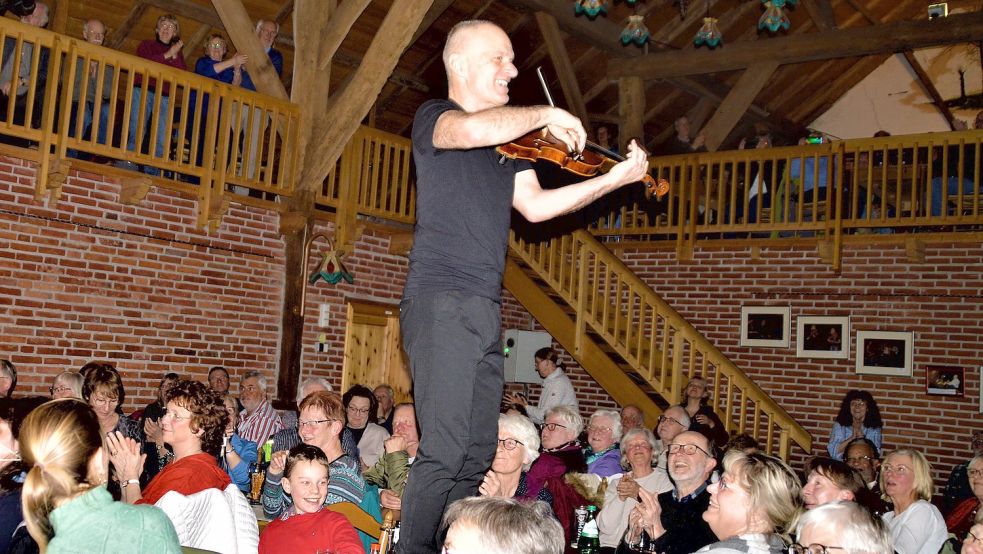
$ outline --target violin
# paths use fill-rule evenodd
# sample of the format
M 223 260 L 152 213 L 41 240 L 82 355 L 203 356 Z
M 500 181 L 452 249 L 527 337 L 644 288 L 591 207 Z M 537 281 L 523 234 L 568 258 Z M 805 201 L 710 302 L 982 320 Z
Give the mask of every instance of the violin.
M 579 153 L 571 152 L 568 146 L 548 132 L 548 129 L 544 128 L 497 147 L 496 151 L 505 158 L 533 161 L 544 160 L 554 163 L 563 169 L 584 177 L 592 177 L 602 170 L 606 171 L 618 162 L 624 161 L 625 158 L 588 140 L 585 144 L 598 153 L 587 150 Z M 658 201 L 669 192 L 670 184 L 663 178 L 655 179 L 647 173 L 641 180 L 646 187 L 645 193 L 646 201 L 655 195 Z M 541 67 L 537 67 L 536 71 L 550 106 L 555 106 L 543 76 Z

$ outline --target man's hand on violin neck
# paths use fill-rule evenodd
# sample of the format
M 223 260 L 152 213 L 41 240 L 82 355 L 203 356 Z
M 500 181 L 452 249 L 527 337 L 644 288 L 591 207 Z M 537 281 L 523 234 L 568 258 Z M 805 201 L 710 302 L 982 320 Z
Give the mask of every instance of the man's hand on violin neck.
M 633 140 L 628 144 L 628 154 L 625 160 L 615 165 L 609 172 L 609 176 L 615 178 L 619 185 L 623 185 L 640 181 L 648 171 L 648 163 L 646 151 Z
M 585 146 L 587 137 L 585 130 L 581 121 L 577 117 L 566 111 L 559 108 L 548 108 L 546 128 L 555 137 L 563 142 L 571 152 L 582 152 Z

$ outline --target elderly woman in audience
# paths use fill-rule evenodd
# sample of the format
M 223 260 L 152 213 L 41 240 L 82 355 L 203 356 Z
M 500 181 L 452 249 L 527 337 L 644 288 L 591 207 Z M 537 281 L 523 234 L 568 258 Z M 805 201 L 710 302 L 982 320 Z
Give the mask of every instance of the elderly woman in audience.
M 604 477 L 608 477 L 621 473 L 621 452 L 618 447 L 618 443 L 621 439 L 621 420 L 617 411 L 600 409 L 596 411 L 591 415 L 587 429 L 588 435 L 588 444 L 584 453 L 588 465 L 587 472 Z
M 564 550 L 564 532 L 546 504 L 541 502 L 525 503 L 510 499 L 485 496 L 466 498 L 453 503 L 444 516 L 442 528 L 448 529 L 442 551 L 449 554 L 464 553 L 503 554 L 561 554 Z
M 104 486 L 109 476 L 107 452 L 104 446 L 101 422 L 90 406 L 76 399 L 60 399 L 46 403 L 27 416 L 20 434 L 20 446 L 25 466 L 30 468 L 23 486 L 23 506 L 28 530 L 43 552 L 155 552 L 180 553 L 181 549 L 174 527 L 163 512 L 151 506 L 132 506 L 114 501 Z
M 818 507 L 809 511 L 800 517 L 796 529 L 797 542 L 790 547 L 790 554 L 820 554 L 830 551 L 845 551 L 850 554 L 893 554 L 894 550 L 892 538 L 881 520 L 872 516 L 867 509 L 853 502 L 835 501 Z
M 977 454 L 969 463 L 967 473 L 973 493 L 972 497 L 963 500 L 952 509 L 946 518 L 946 526 L 949 532 L 954 534 L 958 537 L 964 537 L 976 521 L 983 498 L 983 455 Z
M 142 448 L 144 436 L 139 422 L 123 416 L 118 409 L 125 399 L 125 393 L 121 378 L 115 367 L 107 362 L 89 362 L 82 367 L 80 372 L 84 377 L 82 394 L 84 399 L 93 409 L 99 419 L 102 436 L 109 436 L 117 433 L 132 440 Z M 111 474 L 114 478 L 109 481 L 107 488 L 114 498 L 120 498 L 122 493 L 119 481 L 120 468 L 116 464 L 116 460 L 112 460 Z M 141 461 L 141 471 L 134 477 L 139 479 L 144 468 Z
M 807 466 L 807 481 L 802 490 L 802 497 L 805 508 L 809 510 L 833 501 L 855 501 L 857 497 L 866 487 L 860 474 L 844 462 L 822 457 L 817 457 L 810 460 Z
M 479 493 L 484 496 L 493 496 L 505 498 L 529 499 L 540 500 L 552 504 L 552 494 L 544 487 L 533 497 L 528 497 L 528 490 L 526 472 L 539 456 L 540 439 L 535 427 L 527 417 L 517 414 L 502 414 L 499 419 L 498 445 L 491 467 L 479 487 Z
M 11 396 L 16 385 L 17 377 L 17 370 L 13 363 L 5 359 L 0 359 L 0 398 L 8 398 Z
M 56 376 L 50 388 L 51 399 L 70 398 L 82 399 L 83 378 L 81 374 L 71 371 L 64 371 Z
M 882 446 L 882 421 L 877 404 L 869 392 L 860 390 L 851 390 L 846 394 L 841 403 L 840 409 L 833 426 L 827 449 L 830 456 L 837 460 L 843 460 L 847 443 L 852 439 L 864 437 L 873 442 L 879 452 Z
M 961 554 L 983 554 L 983 523 L 975 523 L 972 527 L 962 542 Z
M 558 478 L 569 472 L 581 473 L 586 471 L 586 462 L 578 438 L 583 429 L 583 418 L 569 406 L 557 406 L 547 411 L 541 433 L 541 442 L 542 454 L 532 464 L 527 475 L 527 488 L 526 497 L 535 498 L 550 479 Z
M 693 376 L 685 388 L 686 401 L 683 405 L 690 419 L 689 430 L 699 432 L 712 440 L 717 448 L 723 448 L 728 443 L 729 435 L 723 423 L 709 404 L 710 395 L 706 380 L 700 376 Z
M 38 397 L 30 397 L 21 399 L 0 398 L 0 552 L 34 552 L 38 550 L 33 540 L 22 526 L 23 520 L 21 498 L 22 485 L 28 468 L 24 466 L 20 455 L 18 437 L 22 423 L 29 412 L 46 400 Z
M 325 503 L 332 504 L 344 501 L 361 504 L 365 491 L 365 483 L 361 475 L 358 460 L 352 458 L 344 452 L 341 445 L 340 436 L 344 423 L 344 412 L 342 402 L 336 393 L 321 391 L 310 394 L 299 405 L 300 413 L 298 421 L 300 438 L 304 444 L 316 446 L 324 452 L 330 462 L 329 483 Z M 287 450 L 274 453 L 266 475 L 262 498 L 264 514 L 270 519 L 280 516 L 290 505 L 290 500 L 284 493 L 281 481 L 288 454 Z
M 640 488 L 658 494 L 671 489 L 672 485 L 665 469 L 655 467 L 658 457 L 656 450 L 656 440 L 652 432 L 643 428 L 629 430 L 622 439 L 620 466 L 630 470 L 621 476 L 609 480 L 605 495 L 603 506 L 597 516 L 599 534 L 601 547 L 612 549 L 618 545 L 628 525 L 629 514 L 638 503 Z
M 343 396 L 343 402 L 347 419 L 346 427 L 352 434 L 355 439 L 363 468 L 373 467 L 384 452 L 384 443 L 391 436 L 385 429 L 369 420 L 374 420 L 378 410 L 378 401 L 372 391 L 365 386 L 356 384 L 349 389 Z
M 881 516 L 887 525 L 894 540 L 894 549 L 900 554 L 936 554 L 947 538 L 947 531 L 945 523 L 940 512 L 931 502 L 934 489 L 930 465 L 919 451 L 911 449 L 899 449 L 886 456 L 881 466 L 880 482 L 883 495 L 892 502 L 894 509 Z
M 174 459 L 141 490 L 139 479 L 142 463 L 139 445 L 118 432 L 109 436 L 108 441 L 110 457 L 117 469 L 123 492 L 124 502 L 141 504 L 155 504 L 166 492 L 173 491 L 186 496 L 211 488 L 224 490 L 231 482 L 229 477 L 217 462 L 228 423 L 228 418 L 222 396 L 202 383 L 190 380 L 180 380 L 168 392 L 166 410 L 161 420 L 163 441 L 173 449 Z
M 229 419 L 225 430 L 219 462 L 232 481 L 243 493 L 248 495 L 251 489 L 250 466 L 256 463 L 258 459 L 258 445 L 254 442 L 245 440 L 236 433 L 236 428 L 238 421 L 238 405 L 236 399 L 230 396 L 224 396 L 223 401 Z
M 747 454 L 732 449 L 724 457 L 724 473 L 718 482 L 707 487 L 711 495 L 710 505 L 702 517 L 720 540 L 699 550 L 700 553 L 729 554 L 744 552 L 783 554 L 786 550 L 784 539 L 801 511 L 799 478 L 791 468 L 777 458 L 759 453 Z

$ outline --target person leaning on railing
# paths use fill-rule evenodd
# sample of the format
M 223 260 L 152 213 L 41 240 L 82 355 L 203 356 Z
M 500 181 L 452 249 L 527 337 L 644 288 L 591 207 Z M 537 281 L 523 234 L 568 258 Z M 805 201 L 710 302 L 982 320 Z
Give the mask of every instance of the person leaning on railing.
M 22 43 L 20 60 L 14 58 L 17 45 L 17 38 L 8 35 L 3 42 L 2 65 L 0 69 L 0 121 L 9 121 L 16 125 L 25 125 L 28 93 L 33 78 L 35 90 L 31 121 L 32 127 L 39 128 L 41 121 L 41 106 L 44 96 L 44 88 L 47 81 L 48 60 L 50 52 L 49 48 L 43 46 L 38 54 L 37 75 L 32 75 L 32 60 L 34 56 L 34 43 L 26 41 Z M 48 23 L 49 10 L 46 4 L 38 2 L 31 13 L 20 17 L 20 22 L 43 29 Z M 5 136 L 3 142 L 20 146 L 28 146 L 30 142 L 22 138 Z M 12 118 L 8 111 L 8 98 L 12 93 L 16 96 Z
M 976 149 L 976 141 L 967 141 L 964 147 L 957 144 L 948 146 L 948 159 L 944 159 L 943 148 L 934 148 L 931 172 L 932 177 L 931 185 L 930 216 L 941 216 L 943 209 L 943 180 L 946 180 L 946 192 L 949 201 L 955 202 L 960 192 L 964 195 L 970 196 L 974 194 L 974 177 L 979 171 L 975 153 Z M 976 114 L 974 125 L 976 130 L 983 129 L 983 110 Z M 966 130 L 966 124 L 959 121 L 958 130 Z M 959 179 L 960 168 L 962 172 L 962 180 Z M 983 172 L 979 177 L 983 182 Z
M 76 60 L 74 84 L 72 91 L 72 106 L 68 132 L 70 137 L 77 137 L 77 116 L 80 102 L 82 106 L 82 115 L 81 138 L 89 139 L 91 135 L 91 127 L 96 102 L 100 63 L 95 59 L 86 64 L 84 56 L 79 56 Z M 113 89 L 115 68 L 106 64 L 102 72 L 103 83 L 98 96 L 99 116 L 97 143 L 105 146 L 106 140 L 110 100 Z M 102 46 L 106 33 L 105 24 L 97 19 L 90 19 L 83 25 L 83 37 L 85 41 L 98 46 Z M 71 149 L 67 153 L 68 157 L 79 158 L 78 150 Z M 84 84 L 84 101 L 82 98 Z

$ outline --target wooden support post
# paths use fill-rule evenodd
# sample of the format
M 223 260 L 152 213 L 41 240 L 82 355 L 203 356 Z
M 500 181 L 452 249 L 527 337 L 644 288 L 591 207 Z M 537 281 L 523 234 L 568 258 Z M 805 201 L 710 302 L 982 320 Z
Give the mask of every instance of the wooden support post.
M 944 117 L 951 130 L 957 130 L 955 126 L 955 116 L 949 108 L 930 77 L 912 51 L 905 51 L 903 55 L 908 64 L 916 75 L 918 80 L 928 96 L 930 97 L 942 116 Z
M 345 0 L 334 13 L 328 27 L 322 37 L 318 55 L 319 63 L 318 68 L 323 70 L 328 67 L 337 50 L 355 22 L 369 4 L 371 0 Z
M 755 98 L 771 77 L 778 66 L 777 62 L 769 61 L 763 61 L 750 66 L 741 76 L 729 94 L 720 105 L 703 130 L 706 148 L 710 151 L 716 151 L 744 114 Z
M 67 34 L 67 24 L 69 16 L 69 0 L 55 0 L 54 5 L 50 7 L 50 0 L 49 1 L 50 20 L 49 29 L 59 34 Z
M 194 56 L 197 56 L 200 51 L 212 28 L 212 26 L 206 23 L 202 23 L 196 30 L 194 34 L 185 41 L 182 50 L 182 54 L 185 59 L 195 59 Z
M 639 78 L 633 77 L 627 77 L 619 80 L 619 113 L 622 123 L 619 134 L 620 147 L 622 152 L 627 152 L 627 146 L 630 139 L 638 139 L 641 144 L 645 143 L 643 120 L 645 112 L 645 90 L 643 81 Z
M 121 47 L 123 42 L 129 34 L 131 30 L 147 10 L 148 5 L 140 0 L 137 0 L 131 8 L 129 13 L 112 35 L 105 40 L 104 46 L 111 49 L 117 50 Z
M 211 0 L 237 52 L 248 55 L 246 66 L 250 76 L 256 86 L 257 91 L 284 100 L 288 98 L 286 91 L 255 32 L 254 24 L 242 4 L 240 0 Z

